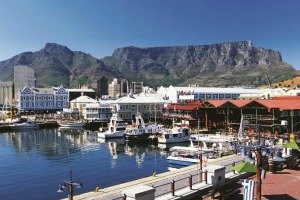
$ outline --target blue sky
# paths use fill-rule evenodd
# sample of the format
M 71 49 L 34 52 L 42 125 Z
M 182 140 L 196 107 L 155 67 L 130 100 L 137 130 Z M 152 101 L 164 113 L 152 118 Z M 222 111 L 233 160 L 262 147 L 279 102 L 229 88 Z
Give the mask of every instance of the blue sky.
M 172 0 L 47 0 L 0 0 L 0 60 L 5 60 L 21 52 L 41 50 L 47 42 L 52 42 L 65 45 L 74 50 L 83 51 L 99 58 L 111 55 L 114 49 L 125 46 L 136 46 L 140 47 L 203 44 L 209 44 L 232 41 L 251 40 L 256 47 L 263 47 L 281 51 L 283 60 L 300 70 L 300 0 L 294 0 Z

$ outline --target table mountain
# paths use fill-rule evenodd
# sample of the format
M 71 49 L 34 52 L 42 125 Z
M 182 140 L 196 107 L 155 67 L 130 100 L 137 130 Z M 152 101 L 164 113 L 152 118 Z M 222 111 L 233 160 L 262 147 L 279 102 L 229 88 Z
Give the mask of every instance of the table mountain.
M 267 83 L 266 74 L 273 81 L 286 78 L 297 72 L 294 68 L 283 61 L 279 52 L 268 49 L 254 47 L 250 41 L 242 41 L 208 45 L 195 45 L 185 46 L 163 47 L 140 48 L 136 47 L 127 47 L 116 49 L 111 56 L 99 59 L 80 51 L 73 51 L 62 45 L 51 43 L 47 43 L 44 48 L 36 52 L 27 52 L 17 55 L 10 59 L 0 62 L 0 79 L 3 81 L 8 80 L 12 80 L 13 74 L 13 66 L 18 65 L 26 65 L 35 69 L 38 85 L 43 86 L 50 86 L 62 84 L 66 86 L 82 84 L 91 84 L 95 86 L 96 81 L 100 76 L 104 75 L 110 78 L 117 77 L 125 77 L 132 81 L 143 81 L 150 86 L 168 85 L 172 84 L 177 85 L 198 84 L 204 86 L 244 85 L 263 84 Z

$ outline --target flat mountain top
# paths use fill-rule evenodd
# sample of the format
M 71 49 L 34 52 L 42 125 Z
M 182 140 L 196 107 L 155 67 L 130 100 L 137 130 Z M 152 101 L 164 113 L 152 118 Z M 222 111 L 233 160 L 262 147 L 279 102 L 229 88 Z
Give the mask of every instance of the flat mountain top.
M 111 56 L 100 59 L 94 57 L 89 54 L 79 51 L 73 51 L 65 46 L 53 43 L 48 43 L 41 50 L 34 52 L 25 52 L 17 55 L 10 59 L 0 62 L 0 68 L 1 72 L 0 77 L 1 81 L 12 80 L 13 74 L 13 67 L 17 65 L 26 65 L 35 69 L 35 73 L 38 81 L 38 86 L 56 86 L 62 84 L 66 86 L 73 86 L 77 85 L 90 84 L 95 87 L 98 79 L 103 75 L 107 76 L 110 79 L 117 77 L 127 78 L 131 81 L 142 81 L 146 84 L 152 86 L 184 85 L 193 84 L 205 86 L 262 85 L 267 83 L 266 75 L 273 82 L 292 77 L 297 71 L 290 65 L 283 61 L 280 52 L 269 49 L 254 47 L 251 41 L 240 41 L 236 42 L 230 42 L 208 45 L 195 45 L 181 46 L 140 48 L 131 46 L 116 49 Z

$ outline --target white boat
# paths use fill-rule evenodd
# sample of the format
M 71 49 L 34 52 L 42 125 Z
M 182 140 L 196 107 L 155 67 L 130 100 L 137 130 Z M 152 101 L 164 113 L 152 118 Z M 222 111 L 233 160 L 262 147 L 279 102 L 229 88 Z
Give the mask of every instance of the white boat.
M 194 134 L 190 136 L 191 141 L 195 143 L 200 145 L 203 149 L 208 149 L 213 148 L 215 152 L 216 152 L 221 155 L 227 155 L 232 154 L 235 150 L 236 152 L 236 146 L 238 142 L 237 138 L 230 136 L 223 135 L 217 134 Z
M 158 143 L 178 143 L 185 142 L 189 141 L 190 136 L 189 135 L 190 130 L 186 127 L 181 126 L 181 124 L 177 123 L 178 124 L 172 123 L 174 124 L 172 129 L 166 129 L 162 130 L 161 134 L 158 137 Z
M 73 129 L 79 129 L 83 127 L 84 125 L 84 123 L 75 121 L 70 121 L 66 122 L 59 122 L 59 126 L 60 128 Z
M 98 132 L 98 137 L 105 139 L 119 138 L 123 138 L 125 133 L 126 127 L 127 124 L 121 119 L 117 113 L 113 113 L 111 118 L 110 121 L 108 129 L 106 132 Z
M 151 124 L 146 125 L 140 113 L 137 113 L 136 115 L 136 119 L 135 123 L 132 124 L 134 125 L 128 126 L 126 127 L 125 136 L 126 138 L 141 137 L 147 137 L 151 134 L 155 134 L 160 133 L 163 129 L 163 125 Z
M 217 156 L 213 148 L 207 149 L 195 147 L 196 146 L 191 145 L 190 147 L 178 146 L 171 147 L 169 150 L 171 154 L 167 157 L 168 162 L 172 165 L 173 164 L 181 166 L 189 166 L 195 164 L 199 164 L 202 159 L 202 164 L 205 165 L 207 164 L 208 160 L 212 159 L 217 158 Z
M 22 130 L 33 129 L 37 129 L 38 127 L 38 126 L 35 122 L 27 121 L 28 122 L 16 123 L 15 123 L 8 126 L 13 130 Z

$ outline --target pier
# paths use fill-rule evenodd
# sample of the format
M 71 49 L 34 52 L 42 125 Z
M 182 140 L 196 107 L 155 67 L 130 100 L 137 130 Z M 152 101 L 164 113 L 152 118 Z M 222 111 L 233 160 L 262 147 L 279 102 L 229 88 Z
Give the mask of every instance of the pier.
M 159 174 L 153 174 L 153 176 L 148 177 L 113 186 L 105 188 L 101 188 L 97 190 L 79 195 L 78 195 L 73 198 L 77 200 L 120 199 L 126 199 L 126 192 L 125 191 L 141 185 L 153 187 L 156 190 L 154 195 L 155 199 L 186 199 L 194 197 L 201 197 L 205 195 L 213 194 L 216 188 L 216 187 L 209 183 L 208 182 L 206 168 L 203 169 L 202 178 L 200 174 L 199 165 L 195 165 L 191 166 L 172 171 L 167 172 Z M 221 166 L 225 167 L 225 185 L 239 180 L 243 176 L 246 174 L 235 174 L 231 168 L 236 163 L 243 161 L 243 157 L 239 155 L 232 155 L 224 157 L 208 162 L 207 170 L 211 166 L 221 165 Z

